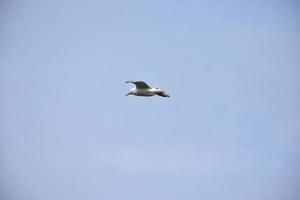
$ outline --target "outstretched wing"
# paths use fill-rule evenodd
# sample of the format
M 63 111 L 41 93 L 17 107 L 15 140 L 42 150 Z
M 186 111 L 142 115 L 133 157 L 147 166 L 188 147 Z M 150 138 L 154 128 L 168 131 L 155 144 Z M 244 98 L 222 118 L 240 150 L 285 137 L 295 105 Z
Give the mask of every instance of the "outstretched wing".
M 169 95 L 162 91 L 163 92 L 156 92 L 156 95 L 164 97 L 171 97 Z
M 128 81 L 125 83 L 131 83 L 135 84 L 137 89 L 150 89 L 151 87 L 144 82 L 142 81 Z

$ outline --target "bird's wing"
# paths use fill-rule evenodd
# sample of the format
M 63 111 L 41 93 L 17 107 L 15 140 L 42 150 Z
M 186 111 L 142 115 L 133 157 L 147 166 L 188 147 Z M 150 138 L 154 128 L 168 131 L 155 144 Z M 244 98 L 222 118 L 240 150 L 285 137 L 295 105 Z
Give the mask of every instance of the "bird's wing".
M 131 83 L 135 84 L 137 89 L 150 89 L 151 87 L 149 85 L 142 81 L 128 81 L 125 83 Z
M 161 92 L 156 92 L 156 95 L 164 97 L 171 97 L 163 91 Z

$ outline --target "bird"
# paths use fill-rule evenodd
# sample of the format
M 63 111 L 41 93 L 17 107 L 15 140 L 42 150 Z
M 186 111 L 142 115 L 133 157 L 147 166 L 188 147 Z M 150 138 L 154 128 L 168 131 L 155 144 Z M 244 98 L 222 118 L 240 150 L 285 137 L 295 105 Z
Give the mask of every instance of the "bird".
M 132 88 L 124 95 L 126 96 L 130 95 L 141 96 L 148 97 L 156 95 L 163 97 L 170 97 L 165 91 L 160 89 L 161 88 L 153 88 L 151 87 L 146 83 L 142 81 L 127 81 L 124 83 L 131 83 L 135 85 L 136 86 Z

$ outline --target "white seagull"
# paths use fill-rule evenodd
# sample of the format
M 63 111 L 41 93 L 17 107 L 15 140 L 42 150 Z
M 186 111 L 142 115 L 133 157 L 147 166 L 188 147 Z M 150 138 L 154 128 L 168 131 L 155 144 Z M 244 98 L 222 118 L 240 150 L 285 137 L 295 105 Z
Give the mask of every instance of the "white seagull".
M 145 96 L 147 97 L 156 95 L 164 97 L 170 97 L 166 92 L 158 88 L 153 88 L 149 86 L 149 85 L 142 81 L 126 81 L 126 83 L 131 83 L 135 84 L 136 87 L 130 89 L 128 93 L 125 94 L 125 96 L 131 95 L 140 96 Z

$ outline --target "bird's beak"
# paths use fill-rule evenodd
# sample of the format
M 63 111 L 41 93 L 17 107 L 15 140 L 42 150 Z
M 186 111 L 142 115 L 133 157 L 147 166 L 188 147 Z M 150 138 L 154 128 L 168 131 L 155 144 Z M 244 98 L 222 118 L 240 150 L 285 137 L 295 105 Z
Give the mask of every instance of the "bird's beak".
M 131 94 L 131 92 L 129 92 L 124 95 L 127 96 Z

